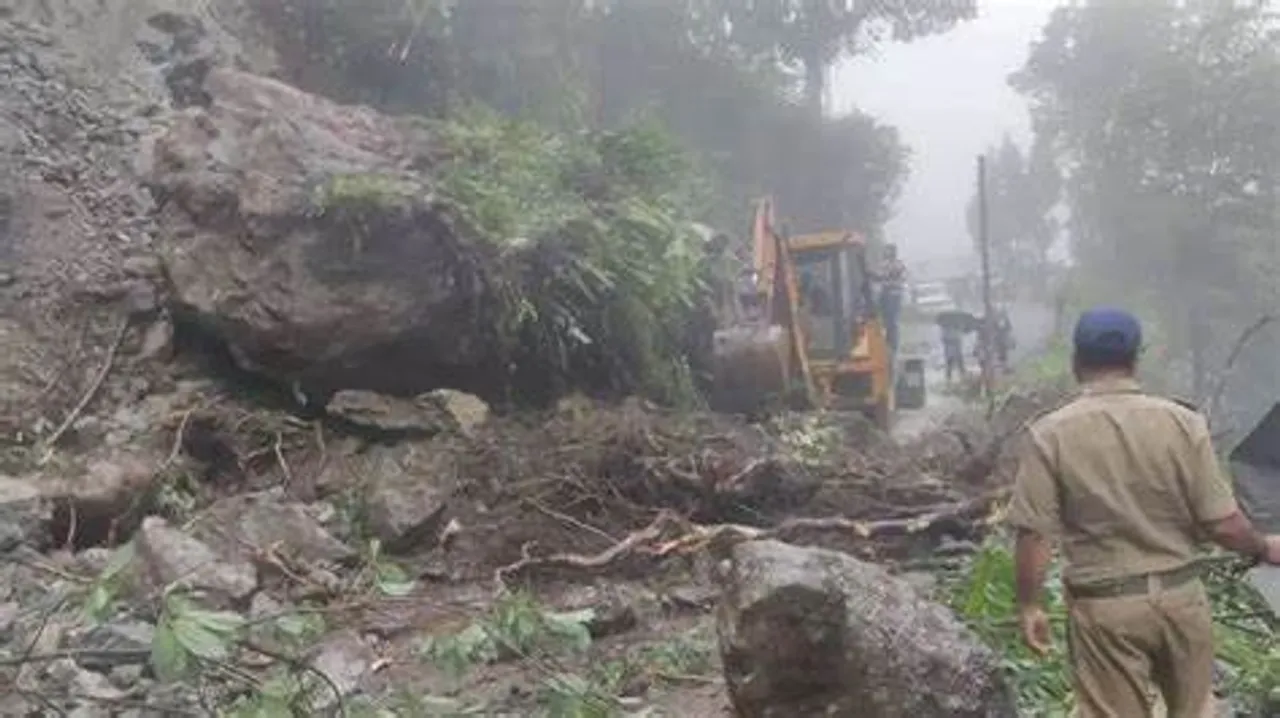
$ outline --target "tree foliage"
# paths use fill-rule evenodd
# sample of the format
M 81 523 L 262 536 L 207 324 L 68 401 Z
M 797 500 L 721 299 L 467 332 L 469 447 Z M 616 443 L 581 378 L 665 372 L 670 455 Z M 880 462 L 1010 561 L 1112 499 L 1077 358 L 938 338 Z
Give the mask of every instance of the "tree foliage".
M 778 195 L 781 213 L 802 223 L 842 223 L 873 233 L 886 218 L 906 171 L 906 154 L 895 131 L 860 113 L 829 120 L 810 112 L 800 101 L 794 59 L 794 19 L 771 25 L 766 17 L 785 8 L 726 0 L 655 0 L 651 2 L 531 0 L 514 4 L 506 0 L 288 0 L 278 3 L 256 4 L 276 42 L 283 77 L 308 90 L 393 111 L 447 119 L 476 103 L 565 132 L 600 131 L 632 124 L 638 117 L 657 121 L 678 137 L 712 181 L 715 194 L 702 219 L 736 230 L 745 225 L 750 200 L 767 193 Z M 964 0 L 938 5 L 914 1 L 870 4 L 865 11 L 871 19 L 846 26 L 826 62 L 887 32 L 900 39 L 942 29 L 966 14 Z M 850 17 L 859 6 L 852 3 L 799 3 L 794 10 L 812 13 L 820 6 Z M 764 44 L 774 31 L 776 47 Z
M 1037 290 L 1045 288 L 1050 262 L 1049 254 L 1057 237 L 1058 223 L 1053 214 L 1059 196 L 1059 175 L 1054 159 L 1044 144 L 1036 144 L 1028 158 L 1010 136 L 1006 136 L 1001 145 L 987 150 L 987 232 L 993 271 L 1003 280 L 1003 284 L 1014 290 Z M 968 228 L 976 246 L 980 244 L 979 201 L 976 191 L 967 208 Z
M 945 31 L 976 14 L 976 1 L 968 0 L 690 0 L 731 42 L 747 51 L 776 58 L 803 77 L 805 104 L 815 116 L 821 115 L 829 68 L 842 56 L 864 53 L 869 47 L 887 40 L 906 41 L 922 36 Z
M 1073 255 L 1104 296 L 1140 306 L 1168 332 L 1167 356 L 1175 366 L 1185 366 L 1186 383 L 1203 399 L 1210 390 L 1209 375 L 1222 361 L 1240 327 L 1276 307 L 1280 253 L 1277 179 L 1280 175 L 1280 40 L 1276 18 L 1268 3 L 1227 3 L 1204 0 L 1092 0 L 1056 10 L 1013 84 L 1031 100 L 1038 141 L 1051 149 L 1064 174 Z M 1279 375 L 1273 361 L 1269 378 Z

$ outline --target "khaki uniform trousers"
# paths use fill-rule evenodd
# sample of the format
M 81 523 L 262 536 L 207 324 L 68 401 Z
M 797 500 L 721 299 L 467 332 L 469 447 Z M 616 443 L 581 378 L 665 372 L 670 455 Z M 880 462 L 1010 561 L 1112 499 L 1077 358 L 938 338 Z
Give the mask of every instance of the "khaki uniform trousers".
M 1068 598 L 1068 642 L 1079 718 L 1145 718 L 1161 708 L 1168 718 L 1212 718 L 1214 710 L 1212 686 L 1214 657 L 1211 608 L 1204 586 L 1198 579 L 1166 590 L 1152 584 L 1147 594 L 1102 598 Z

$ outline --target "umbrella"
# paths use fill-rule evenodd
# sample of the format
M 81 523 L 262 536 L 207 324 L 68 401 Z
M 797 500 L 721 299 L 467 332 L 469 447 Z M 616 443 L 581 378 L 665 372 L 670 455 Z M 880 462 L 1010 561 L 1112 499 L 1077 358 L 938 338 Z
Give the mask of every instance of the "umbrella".
M 981 324 L 981 320 L 970 313 L 958 310 L 941 311 L 934 319 L 938 326 L 944 329 L 958 329 L 964 332 L 970 332 L 977 331 Z

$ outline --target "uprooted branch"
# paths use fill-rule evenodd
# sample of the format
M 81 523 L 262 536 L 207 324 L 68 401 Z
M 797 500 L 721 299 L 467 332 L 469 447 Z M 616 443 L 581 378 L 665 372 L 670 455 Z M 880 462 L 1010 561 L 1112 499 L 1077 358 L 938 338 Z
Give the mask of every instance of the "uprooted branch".
M 518 576 L 527 576 L 531 571 L 553 569 L 599 569 L 607 567 L 626 557 L 639 554 L 659 558 L 696 552 L 708 548 L 717 555 L 726 547 L 742 541 L 765 539 L 790 539 L 803 532 L 833 532 L 847 534 L 866 540 L 895 536 L 945 533 L 962 526 L 972 528 L 996 525 L 1004 518 L 1003 506 L 1009 494 L 1009 489 L 1002 489 L 974 499 L 938 507 L 929 511 L 906 517 L 867 521 L 838 516 L 813 518 L 801 517 L 790 519 L 770 528 L 759 528 L 734 524 L 706 525 L 693 524 L 669 511 L 662 511 L 648 526 L 632 533 L 611 547 L 593 555 L 562 553 L 539 557 L 531 554 L 532 545 L 525 545 L 521 559 L 498 570 L 494 577 L 500 586 Z

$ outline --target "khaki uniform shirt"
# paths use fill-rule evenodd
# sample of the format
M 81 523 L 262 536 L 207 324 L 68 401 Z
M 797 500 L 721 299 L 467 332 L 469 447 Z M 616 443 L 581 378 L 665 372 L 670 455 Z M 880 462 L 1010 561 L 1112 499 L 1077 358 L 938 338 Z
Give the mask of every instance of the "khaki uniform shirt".
M 1197 559 L 1202 526 L 1228 517 L 1238 509 L 1231 487 L 1216 458 L 1206 420 L 1199 414 L 1172 401 L 1144 394 L 1134 380 L 1114 380 L 1087 385 L 1076 400 L 1034 422 L 1025 434 L 1009 516 L 1010 524 L 1059 541 L 1064 559 L 1064 581 L 1078 585 L 1127 576 L 1177 569 Z

